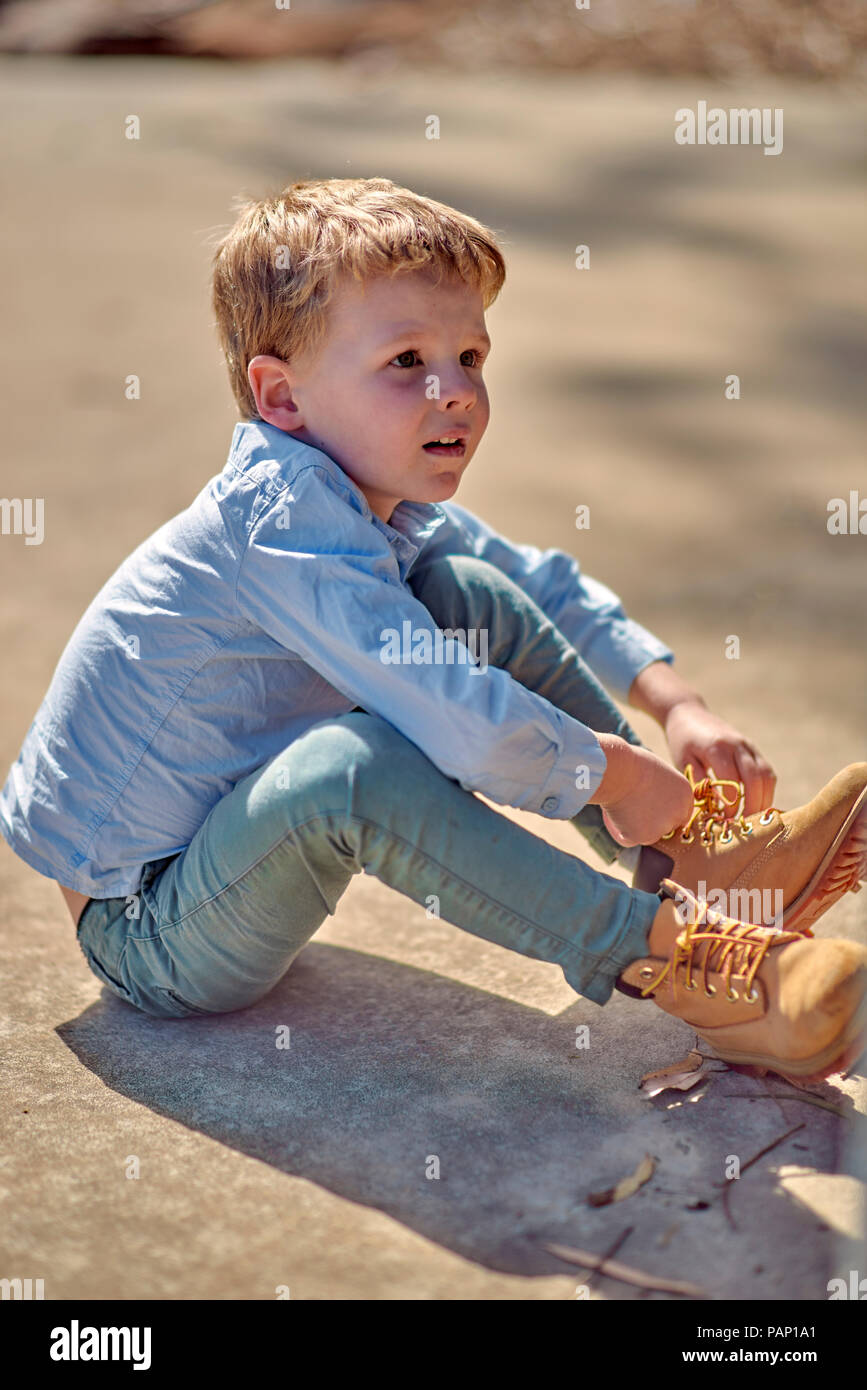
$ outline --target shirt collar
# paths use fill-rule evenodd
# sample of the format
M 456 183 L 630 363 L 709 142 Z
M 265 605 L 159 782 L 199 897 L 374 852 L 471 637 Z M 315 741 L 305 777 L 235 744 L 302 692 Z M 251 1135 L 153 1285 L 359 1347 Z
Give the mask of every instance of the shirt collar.
M 384 535 L 396 557 L 402 582 L 424 543 L 437 528 L 448 519 L 440 505 L 403 500 L 396 506 L 388 524 L 374 515 L 364 494 L 358 486 L 330 456 L 263 420 L 249 420 L 236 423 L 230 452 L 247 453 L 256 447 L 255 438 L 257 433 L 264 436 L 270 449 L 275 451 L 278 458 L 297 456 L 299 450 L 306 450 L 316 455 L 341 488 L 348 492 L 357 509 Z

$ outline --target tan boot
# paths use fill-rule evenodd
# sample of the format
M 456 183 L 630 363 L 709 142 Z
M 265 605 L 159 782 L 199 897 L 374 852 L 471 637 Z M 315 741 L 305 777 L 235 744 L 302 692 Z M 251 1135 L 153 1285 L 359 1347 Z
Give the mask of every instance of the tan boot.
M 742 920 L 774 925 L 811 935 L 810 926 L 847 891 L 857 892 L 867 876 L 867 763 L 855 763 L 843 769 L 806 805 L 784 813 L 775 808 L 745 818 L 742 814 L 744 784 L 715 778 L 712 774 L 694 784 L 691 767 L 686 770 L 694 791 L 694 812 L 684 826 L 642 851 L 632 886 L 654 893 L 665 877 L 710 900 L 710 905 Z
M 648 957 L 633 961 L 620 976 L 616 987 L 635 998 L 651 998 L 663 1010 L 686 1021 L 727 1062 L 774 1071 L 793 1080 L 818 1080 L 848 1067 L 859 1056 L 867 1039 L 867 948 L 845 939 L 821 940 L 744 923 L 715 912 L 680 885 L 665 879 L 661 886 L 662 904 L 648 932 Z

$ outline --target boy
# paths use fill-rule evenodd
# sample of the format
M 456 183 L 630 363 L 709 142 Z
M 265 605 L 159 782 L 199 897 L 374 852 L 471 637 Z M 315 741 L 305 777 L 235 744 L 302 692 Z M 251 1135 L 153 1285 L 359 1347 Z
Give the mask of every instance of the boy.
M 156 1017 L 204 1015 L 247 1007 L 271 990 L 357 873 L 367 871 L 420 904 L 435 895 L 446 920 L 533 958 L 558 961 L 574 989 L 603 1004 L 615 987 L 686 1019 L 725 1059 L 810 1078 L 841 1068 L 861 1047 L 867 950 L 846 940 L 813 940 L 809 924 L 863 875 L 867 764 L 846 769 L 809 806 L 785 815 L 770 808 L 775 778 L 763 756 L 674 673 L 671 650 L 625 616 L 614 593 L 582 575 L 566 554 L 514 545 L 450 502 L 487 426 L 485 313 L 504 281 L 504 260 L 490 232 L 472 219 L 382 179 L 297 182 L 278 197 L 248 204 L 214 255 L 214 309 L 240 413 L 226 467 L 185 510 L 139 546 L 93 600 L 67 646 L 0 799 L 0 827 L 14 851 L 60 884 L 92 971 L 122 998 Z M 639 860 L 633 889 L 556 850 L 487 806 L 473 794 L 577 823 L 608 863 L 625 853 Z M 746 887 L 784 893 L 784 931 L 737 921 L 709 909 L 707 895 Z M 695 783 L 641 746 L 596 677 L 663 724 L 675 763 L 705 772 Z

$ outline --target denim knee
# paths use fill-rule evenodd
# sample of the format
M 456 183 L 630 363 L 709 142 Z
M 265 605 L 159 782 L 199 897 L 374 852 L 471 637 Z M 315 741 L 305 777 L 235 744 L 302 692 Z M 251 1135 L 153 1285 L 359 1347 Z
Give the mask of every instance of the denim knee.
M 445 556 L 409 573 L 408 583 L 415 596 L 427 607 L 440 627 L 473 628 L 494 628 L 493 615 L 502 604 L 527 610 L 535 605 L 520 587 L 492 563 L 470 556 Z
M 407 759 L 416 760 L 424 755 L 394 727 L 380 717 L 361 711 L 354 711 L 317 724 L 270 762 L 269 788 L 280 791 L 290 824 L 297 825 L 317 816 L 344 817 L 349 820 L 355 815 L 371 811 L 388 795 L 392 801 L 395 785 L 401 782 L 401 768 Z

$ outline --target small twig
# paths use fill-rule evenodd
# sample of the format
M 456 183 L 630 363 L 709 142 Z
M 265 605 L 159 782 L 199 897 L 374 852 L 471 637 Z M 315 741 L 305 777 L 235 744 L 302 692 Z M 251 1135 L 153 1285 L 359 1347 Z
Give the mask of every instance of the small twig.
M 758 1092 L 750 1094 L 740 1093 L 718 1093 L 722 1097 L 746 1099 L 767 1098 L 778 1100 L 797 1100 L 829 1111 L 845 1121 L 864 1121 L 867 1117 L 863 1116 L 856 1111 L 846 1111 L 841 1107 L 818 1097 L 793 1090 L 790 1094 L 782 1095 L 778 1093 L 764 1092 Z
M 745 1172 L 762 1157 L 783 1142 L 793 1134 L 805 1127 L 805 1122 L 802 1122 L 774 1140 L 763 1148 L 744 1164 L 740 1169 L 741 1175 Z
M 615 1240 L 601 1258 L 603 1264 L 612 1259 L 625 1242 L 628 1237 L 632 1234 L 634 1227 L 627 1227 Z M 596 1267 L 591 1270 L 585 1281 L 586 1285 L 589 1287 L 598 1273 L 600 1268 Z
M 669 1280 L 637 1270 L 618 1261 L 610 1260 L 590 1252 L 554 1243 L 545 1243 L 544 1248 L 567 1263 L 582 1266 L 590 1270 L 595 1270 L 606 1276 L 640 1288 L 674 1293 L 705 1300 L 708 1296 L 697 1286 L 686 1282 Z
M 792 1135 L 805 1127 L 805 1122 L 801 1122 L 768 1144 L 744 1164 L 740 1167 L 739 1176 L 743 1176 L 746 1171 L 762 1157 L 781 1144 Z M 728 1200 L 732 1185 L 732 1180 L 727 1180 L 723 1192 L 722 1205 L 727 1219 L 733 1231 L 738 1229 L 735 1223 L 728 1204 Z

